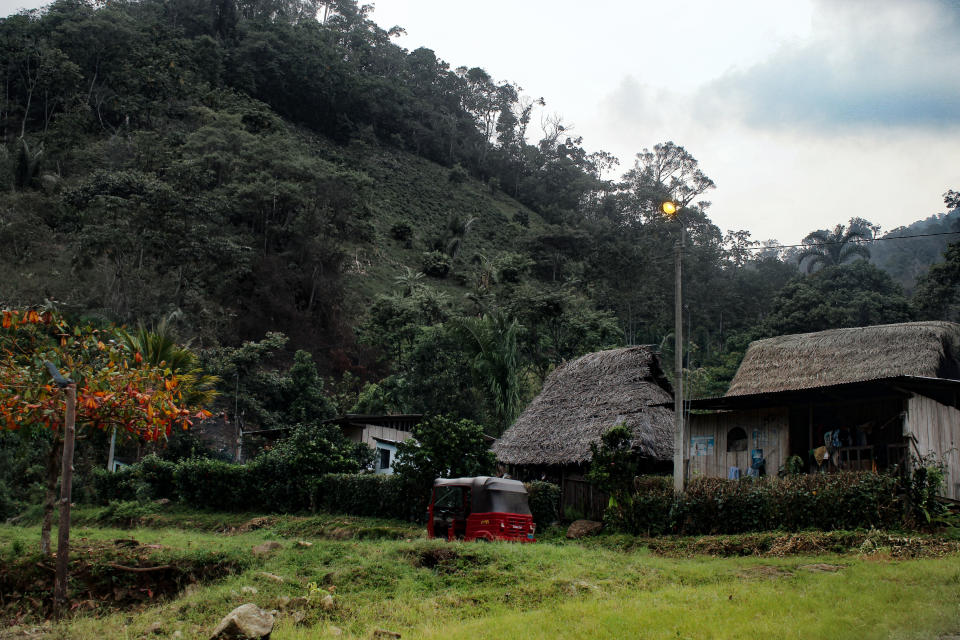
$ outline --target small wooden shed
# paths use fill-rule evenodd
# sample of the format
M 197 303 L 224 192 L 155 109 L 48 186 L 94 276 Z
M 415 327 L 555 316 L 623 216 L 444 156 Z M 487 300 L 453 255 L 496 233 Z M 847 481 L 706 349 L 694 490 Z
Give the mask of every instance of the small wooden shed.
M 882 470 L 892 465 L 908 463 L 911 456 L 933 456 L 947 464 L 945 493 L 949 498 L 960 499 L 960 361 L 960 325 L 946 322 L 913 322 L 781 336 L 751 343 L 725 397 L 692 400 L 689 421 L 688 476 L 727 477 L 751 473 L 763 459 L 766 473 L 775 473 L 792 456 L 798 456 L 808 471 Z

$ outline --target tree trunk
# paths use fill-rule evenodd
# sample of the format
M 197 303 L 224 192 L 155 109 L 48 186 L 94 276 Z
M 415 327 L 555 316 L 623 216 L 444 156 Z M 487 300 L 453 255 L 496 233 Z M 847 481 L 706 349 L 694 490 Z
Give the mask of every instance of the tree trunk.
M 76 395 L 76 385 L 70 384 L 66 389 L 66 403 L 64 441 L 61 474 L 62 475 L 58 535 L 58 544 L 54 596 L 54 608 L 59 616 L 67 607 L 67 589 L 69 557 L 70 518 L 71 512 L 73 465 L 75 437 Z
M 57 497 L 56 492 L 61 463 L 62 451 L 62 440 L 56 435 L 54 442 L 51 446 L 46 463 L 46 488 L 43 506 L 43 515 L 41 533 L 41 553 L 45 556 L 51 556 L 50 534 L 52 527 L 53 513 Z

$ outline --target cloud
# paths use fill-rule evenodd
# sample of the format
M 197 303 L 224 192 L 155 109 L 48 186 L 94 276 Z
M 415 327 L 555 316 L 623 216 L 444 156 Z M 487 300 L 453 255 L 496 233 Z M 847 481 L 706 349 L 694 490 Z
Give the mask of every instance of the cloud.
M 956 71 L 960 66 L 960 7 L 942 0 L 918 0 L 907 3 L 854 1 L 820 3 L 810 39 L 786 44 L 768 59 L 745 70 L 733 70 L 699 90 L 696 102 L 699 117 L 733 116 L 752 126 L 771 127 L 793 126 L 821 129 L 860 127 L 906 127 L 934 129 L 960 125 L 960 83 L 956 83 Z

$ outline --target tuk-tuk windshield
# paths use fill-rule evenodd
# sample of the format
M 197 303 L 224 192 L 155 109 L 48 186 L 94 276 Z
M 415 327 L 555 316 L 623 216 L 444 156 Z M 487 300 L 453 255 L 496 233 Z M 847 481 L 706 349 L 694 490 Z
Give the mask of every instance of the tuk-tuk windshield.
M 527 515 L 531 514 L 528 503 L 528 496 L 525 492 L 491 490 L 484 493 L 482 501 L 487 504 L 478 505 L 478 511 L 489 512 L 497 512 Z

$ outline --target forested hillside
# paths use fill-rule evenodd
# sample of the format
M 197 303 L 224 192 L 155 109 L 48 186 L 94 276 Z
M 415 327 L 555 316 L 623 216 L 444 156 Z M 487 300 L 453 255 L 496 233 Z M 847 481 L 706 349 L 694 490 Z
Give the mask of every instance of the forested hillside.
M 665 141 L 623 163 L 604 152 L 591 152 L 536 100 L 508 81 L 493 80 L 481 67 L 452 69 L 429 49 L 405 50 L 354 0 L 308 3 L 286 0 L 151 0 L 108 2 L 61 0 L 40 11 L 9 16 L 0 23 L 4 86 L 0 123 L 0 306 L 54 305 L 66 313 L 105 322 L 154 325 L 165 319 L 222 374 L 240 377 L 237 345 L 282 332 L 257 354 L 289 364 L 296 348 L 311 352 L 338 410 L 452 412 L 484 422 L 493 433 L 505 428 L 555 364 L 589 351 L 625 344 L 652 343 L 672 353 L 674 247 L 680 226 L 658 209 L 668 197 L 682 205 L 678 218 L 687 229 L 684 299 L 694 393 L 722 393 L 749 339 L 774 333 L 907 320 L 919 315 L 903 292 L 942 248 L 903 256 L 890 249 L 876 256 L 878 265 L 907 275 L 898 283 L 868 262 L 827 266 L 807 276 L 781 248 L 758 246 L 746 231 L 721 231 L 708 217 L 711 181 L 689 150 Z M 232 406 L 234 387 L 224 382 L 223 396 Z

